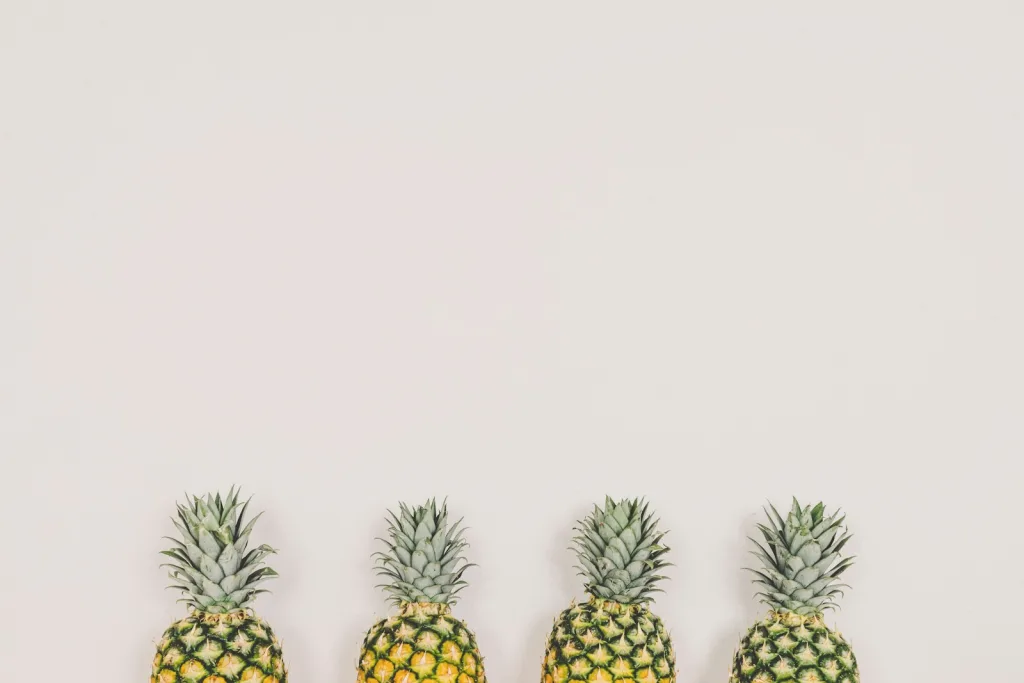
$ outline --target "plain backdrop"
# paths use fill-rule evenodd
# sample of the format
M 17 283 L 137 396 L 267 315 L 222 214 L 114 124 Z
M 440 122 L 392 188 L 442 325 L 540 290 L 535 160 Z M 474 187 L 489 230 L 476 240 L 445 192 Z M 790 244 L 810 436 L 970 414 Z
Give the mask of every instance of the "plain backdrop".
M 0 658 L 4 681 L 147 681 L 155 639 L 183 610 L 159 565 L 176 500 L 238 483 L 266 513 L 253 538 L 276 546 L 279 578 L 256 606 L 282 637 L 293 682 L 351 681 L 362 633 L 388 608 L 370 567 L 388 506 L 446 495 L 453 514 L 466 517 L 474 570 L 456 612 L 478 634 L 491 683 L 537 683 L 545 637 L 555 615 L 582 592 L 568 547 L 573 523 L 605 496 L 647 496 L 661 515 L 676 566 L 654 608 L 673 631 L 680 683 L 724 683 L 737 639 L 760 611 L 746 573 L 748 541 L 764 501 L 822 500 L 847 512 L 858 562 L 847 576 L 853 587 L 829 620 L 853 641 L 865 682 L 1020 681 L 1022 530 L 1019 522 L 1024 384 L 1024 77 L 1024 12 L 1018 3 L 499 3 L 57 2 L 0 1 L 0 592 Z

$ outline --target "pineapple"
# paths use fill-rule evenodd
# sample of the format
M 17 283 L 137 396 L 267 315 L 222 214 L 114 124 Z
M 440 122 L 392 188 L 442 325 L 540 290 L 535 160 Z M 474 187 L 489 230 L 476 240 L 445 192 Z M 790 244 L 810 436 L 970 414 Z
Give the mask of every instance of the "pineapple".
M 396 615 L 380 620 L 367 632 L 357 667 L 357 683 L 415 683 L 422 680 L 431 683 L 486 683 L 483 663 L 474 635 L 465 624 L 451 615 L 451 606 L 455 604 L 457 594 L 468 583 L 461 578 L 468 565 L 462 552 L 467 544 L 459 527 L 461 520 L 449 526 L 445 504 L 439 510 L 434 500 L 429 500 L 424 506 L 411 507 L 401 504 L 398 516 L 390 512 L 390 541 L 385 541 L 388 551 L 377 553 L 379 572 L 389 582 L 381 587 L 390 594 L 399 611 Z
M 791 510 L 785 520 L 771 504 L 766 512 L 770 525 L 758 524 L 766 543 L 754 542 L 757 548 L 753 553 L 761 560 L 762 568 L 751 569 L 763 590 L 757 594 L 771 611 L 752 626 L 742 640 L 733 660 L 729 683 L 764 683 L 790 681 L 802 683 L 857 683 L 859 679 L 857 663 L 850 646 L 840 634 L 828 628 L 823 619 L 823 611 L 836 606 L 834 599 L 846 585 L 838 583 L 839 577 L 853 562 L 853 557 L 840 559 L 840 552 L 851 536 L 841 527 L 845 518 L 838 514 L 826 515 L 823 504 L 802 507 L 794 497 Z
M 178 504 L 178 519 L 174 521 L 182 540 L 171 539 L 176 546 L 162 553 L 174 559 L 169 576 L 176 582 L 171 587 L 182 591 L 186 595 L 181 601 L 190 605 L 190 613 L 167 629 L 158 644 L 150 683 L 286 683 L 287 677 L 279 642 L 268 625 L 251 611 L 250 605 L 257 594 L 267 592 L 256 586 L 278 574 L 262 561 L 275 550 L 265 544 L 247 551 L 250 533 L 259 515 L 244 525 L 248 501 L 239 502 L 238 493 L 233 487 L 226 497 L 209 494 L 205 498 L 193 497 L 186 505 Z
M 573 604 L 559 615 L 548 638 L 546 654 L 542 667 L 542 683 L 675 683 L 675 658 L 668 632 L 660 619 L 650 611 L 647 604 L 658 580 L 665 578 L 655 573 L 668 563 L 661 559 L 668 549 L 660 543 L 665 534 L 657 530 L 657 523 L 647 505 L 639 500 L 614 501 L 607 497 L 604 510 L 597 506 L 589 517 L 579 524 L 574 542 L 589 599 L 585 604 Z

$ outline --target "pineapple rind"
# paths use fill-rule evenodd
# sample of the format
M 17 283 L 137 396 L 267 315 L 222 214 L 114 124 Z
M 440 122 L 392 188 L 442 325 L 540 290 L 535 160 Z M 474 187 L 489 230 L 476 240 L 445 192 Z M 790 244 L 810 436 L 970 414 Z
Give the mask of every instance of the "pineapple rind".
M 616 683 L 626 681 L 638 683 L 675 683 L 675 656 L 669 635 L 661 620 L 642 604 L 623 604 L 595 598 L 585 603 L 574 605 L 562 612 L 556 620 L 548 637 L 546 654 L 542 666 L 542 683 Z
M 367 633 L 363 643 L 358 665 L 357 683 L 415 683 L 419 681 L 429 681 L 439 683 L 486 683 L 483 662 L 474 635 L 463 622 L 451 616 L 449 605 L 437 603 L 408 603 L 403 605 L 399 615 L 381 619 Z
M 193 612 L 167 629 L 157 645 L 157 652 L 152 666 L 151 683 L 217 683 L 237 681 L 241 683 L 287 683 L 287 674 L 280 643 L 267 623 L 249 612 L 239 611 L 226 614 L 211 614 Z
M 849 645 L 838 632 L 829 629 L 820 615 L 800 615 L 790 612 L 772 612 L 749 629 L 734 656 L 729 683 L 780 683 L 784 681 L 797 681 L 801 683 L 859 683 L 859 674 L 856 659 Z

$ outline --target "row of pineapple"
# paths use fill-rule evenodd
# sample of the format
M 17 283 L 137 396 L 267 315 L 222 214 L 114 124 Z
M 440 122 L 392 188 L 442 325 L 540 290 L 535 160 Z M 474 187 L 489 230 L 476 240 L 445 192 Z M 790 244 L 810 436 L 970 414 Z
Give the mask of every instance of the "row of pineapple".
M 182 591 L 190 613 L 166 630 L 157 647 L 150 683 L 287 683 L 287 673 L 280 645 L 269 625 L 252 611 L 253 598 L 266 591 L 258 586 L 278 574 L 263 562 L 274 550 L 266 545 L 249 548 L 250 535 L 258 515 L 245 522 L 248 505 L 233 488 L 226 497 L 207 495 L 178 506 L 176 545 L 167 552 L 173 587 Z M 576 527 L 575 548 L 589 600 L 572 605 L 558 616 L 549 635 L 541 672 L 541 683 L 675 683 L 675 658 L 668 631 L 649 607 L 668 551 L 651 509 L 640 500 L 607 501 Z M 760 566 L 752 570 L 760 599 L 771 611 L 747 631 L 733 657 L 729 683 L 818 682 L 857 683 L 857 661 L 843 636 L 825 626 L 823 615 L 844 586 L 838 579 L 853 561 L 839 555 L 848 538 L 840 514 L 827 514 L 823 505 L 802 506 L 795 500 L 785 518 L 771 505 L 766 511 L 768 524 L 758 524 L 764 542 L 753 540 Z M 449 524 L 446 507 L 430 501 L 419 507 L 402 506 L 390 515 L 387 548 L 376 554 L 378 568 L 398 612 L 374 624 L 365 637 L 357 667 L 356 683 L 486 683 L 484 667 L 473 632 L 451 613 L 468 568 L 460 523 Z

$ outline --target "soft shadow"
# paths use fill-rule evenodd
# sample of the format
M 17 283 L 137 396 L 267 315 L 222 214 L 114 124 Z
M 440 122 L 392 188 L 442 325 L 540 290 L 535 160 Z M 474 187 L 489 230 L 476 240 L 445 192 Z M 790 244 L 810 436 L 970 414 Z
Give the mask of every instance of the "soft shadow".
M 340 683 L 354 682 L 357 678 L 359 658 L 363 643 L 368 631 L 372 627 L 372 623 L 368 623 L 365 628 L 359 628 L 346 624 L 340 639 L 337 651 L 345 654 L 342 662 Z M 370 621 L 375 622 L 380 616 L 373 616 Z
M 560 527 L 563 531 L 552 536 L 548 551 L 548 558 L 558 578 L 559 587 L 564 596 L 565 609 L 573 597 L 580 594 L 583 584 L 583 579 L 575 567 L 578 563 L 572 539 L 578 534 L 574 529 L 578 520 L 584 519 L 592 509 L 592 505 L 579 505 L 573 512 L 573 516 L 565 518 L 566 523 Z M 552 620 L 557 615 L 551 614 Z
M 739 642 L 739 636 L 732 633 L 723 633 L 717 640 L 710 652 L 704 668 L 699 675 L 695 683 L 727 683 L 731 670 L 732 660 Z
M 558 531 L 550 536 L 546 555 L 553 575 L 556 579 L 560 599 L 558 605 L 542 607 L 548 613 L 541 613 L 532 621 L 525 651 L 520 658 L 521 666 L 516 676 L 515 683 L 538 683 L 542 678 L 542 665 L 548 636 L 559 613 L 569 606 L 574 597 L 582 594 L 582 579 L 574 567 L 577 563 L 572 547 L 573 528 L 578 520 L 585 518 L 592 508 L 590 504 L 582 504 L 573 509 L 571 515 L 564 518 L 564 524 L 558 525 Z
M 516 683 L 537 683 L 542 680 L 542 668 L 547 638 L 552 627 L 555 615 L 547 617 L 539 617 L 531 623 L 530 637 L 527 641 L 527 652 L 520 658 L 522 663 L 515 679 Z
M 726 566 L 732 567 L 733 580 L 731 584 L 733 588 L 733 596 L 740 617 L 719 633 L 699 675 L 694 683 L 727 683 L 731 671 L 732 661 L 740 640 L 745 632 L 756 619 L 760 608 L 754 596 L 756 591 L 749 572 L 743 570 L 744 567 L 751 567 L 756 560 L 749 552 L 751 545 L 749 537 L 756 537 L 757 530 L 756 526 L 757 514 L 751 513 L 744 518 L 736 533 L 732 551 Z
M 352 610 L 345 610 L 346 618 L 340 633 L 336 652 L 340 653 L 341 683 L 354 682 L 357 677 L 359 658 L 363 643 L 370 629 L 382 618 L 386 617 L 391 610 L 391 605 L 387 601 L 387 597 L 378 585 L 382 582 L 377 574 L 372 554 L 382 549 L 382 543 L 379 539 L 387 537 L 387 524 L 383 517 L 374 524 L 373 532 L 364 537 L 363 546 L 358 553 L 345 555 L 344 560 L 352 560 L 356 557 L 365 567 L 357 574 L 361 577 L 362 591 L 375 597 L 374 604 L 375 609 L 368 613 L 359 614 Z

